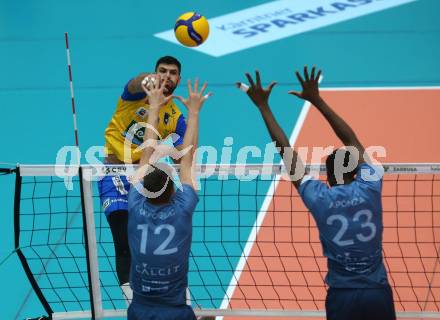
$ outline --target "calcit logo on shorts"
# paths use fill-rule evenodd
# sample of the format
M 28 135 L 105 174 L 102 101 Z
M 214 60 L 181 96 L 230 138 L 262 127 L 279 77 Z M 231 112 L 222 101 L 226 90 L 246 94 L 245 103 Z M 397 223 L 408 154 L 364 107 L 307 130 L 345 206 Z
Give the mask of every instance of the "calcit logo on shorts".
M 141 107 L 136 111 L 136 115 L 143 119 L 148 115 L 148 110 L 146 108 L 142 107 Z
M 236 52 L 267 43 L 341 22 L 415 1 L 417 0 L 342 0 L 338 1 L 330 0 L 295 0 L 278 0 L 220 16 L 209 18 L 210 30 L 210 36 L 203 45 L 191 48 L 209 55 L 217 57 Z M 178 44 L 173 29 L 155 34 L 156 37 Z

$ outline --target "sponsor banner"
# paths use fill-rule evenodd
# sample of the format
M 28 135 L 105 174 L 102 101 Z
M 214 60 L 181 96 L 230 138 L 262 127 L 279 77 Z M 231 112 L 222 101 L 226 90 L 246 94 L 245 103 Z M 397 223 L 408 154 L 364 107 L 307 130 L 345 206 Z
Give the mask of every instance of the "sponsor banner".
M 217 57 L 236 52 L 270 42 L 344 21 L 412 2 L 418 0 L 342 0 L 338 1 L 332 0 L 279 0 L 221 16 L 209 18 L 210 28 L 210 34 L 206 42 L 200 46 L 192 49 Z M 155 34 L 156 37 L 181 45 L 175 38 L 173 29 Z

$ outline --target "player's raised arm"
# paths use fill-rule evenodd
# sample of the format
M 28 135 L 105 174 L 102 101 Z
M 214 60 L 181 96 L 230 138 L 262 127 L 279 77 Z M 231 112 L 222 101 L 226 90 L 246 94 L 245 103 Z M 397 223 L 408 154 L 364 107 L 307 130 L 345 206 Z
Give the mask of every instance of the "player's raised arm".
M 181 164 L 180 179 L 182 184 L 188 184 L 194 187 L 194 184 L 192 178 L 192 168 L 194 153 L 198 143 L 198 137 L 199 113 L 205 101 L 212 93 L 209 93 L 205 95 L 204 92 L 207 86 L 205 82 L 199 92 L 198 79 L 196 79 L 193 88 L 190 80 L 188 80 L 188 91 L 189 97 L 185 99 L 181 97 L 175 97 L 178 99 L 188 108 L 188 121 L 183 143 L 183 149 L 186 149 L 192 146 L 192 149 L 187 152 L 182 156 L 180 164 Z
M 141 180 L 146 174 L 148 165 L 155 163 L 150 163 L 150 159 L 157 146 L 159 136 L 157 126 L 158 128 L 159 115 L 160 107 L 168 102 L 173 96 L 164 96 L 165 81 L 161 82 L 159 74 L 156 76 L 157 80 L 149 90 L 146 86 L 143 86 L 143 90 L 148 94 L 150 107 L 149 110 L 149 114 L 147 124 L 145 131 L 144 141 L 142 145 L 142 153 L 139 165 L 139 168 L 134 177 L 133 183 Z
M 247 94 L 257 107 L 261 114 L 272 139 L 275 143 L 283 159 L 285 165 L 291 176 L 295 176 L 296 172 L 304 173 L 304 165 L 297 153 L 290 145 L 289 140 L 286 135 L 277 122 L 270 108 L 268 101 L 272 90 L 276 83 L 276 82 L 270 83 L 268 87 L 264 88 L 262 86 L 259 71 L 256 71 L 256 81 L 253 80 L 249 73 L 245 73 L 250 85 L 250 87 L 246 90 Z M 301 178 L 297 179 L 292 179 L 292 183 L 298 188 L 301 182 Z M 237 83 L 238 88 L 243 88 L 244 84 Z
M 329 123 L 337 136 L 345 146 L 351 146 L 357 148 L 360 156 L 360 162 L 365 162 L 364 155 L 365 149 L 350 126 L 329 106 L 321 96 L 319 92 L 319 80 L 321 73 L 320 69 L 316 74 L 316 68 L 313 67 L 309 76 L 307 66 L 304 67 L 304 79 L 297 70 L 296 75 L 302 87 L 302 92 L 294 91 L 289 91 L 289 94 L 291 94 L 308 101 L 316 107 Z
M 132 94 L 141 93 L 145 92 L 145 91 L 142 85 L 142 81 L 144 80 L 146 76 L 151 75 L 150 73 L 141 73 L 136 77 L 131 80 L 128 84 L 128 92 Z

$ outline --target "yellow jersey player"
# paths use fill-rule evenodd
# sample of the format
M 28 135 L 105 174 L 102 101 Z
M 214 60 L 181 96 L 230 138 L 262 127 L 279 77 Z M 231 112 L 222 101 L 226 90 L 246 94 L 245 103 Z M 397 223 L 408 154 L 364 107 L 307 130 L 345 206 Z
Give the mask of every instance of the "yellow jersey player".
M 142 152 L 141 148 L 137 148 L 142 144 L 146 126 L 139 124 L 147 123 L 149 110 L 148 97 L 142 87 L 142 82 L 150 73 L 142 73 L 128 82 L 118 100 L 115 112 L 105 132 L 106 164 L 117 164 L 138 163 Z M 125 176 L 107 176 L 98 182 L 101 204 L 111 229 L 114 242 L 116 263 L 116 270 L 119 283 L 128 301 L 131 300 L 131 291 L 128 284 L 131 258 L 128 243 L 127 227 L 128 219 L 128 194 L 130 185 Z M 162 139 L 172 134 L 173 144 L 177 149 L 181 149 L 186 128 L 185 118 L 172 99 L 160 108 L 157 129 Z M 176 58 L 169 56 L 161 57 L 156 63 L 155 71 L 165 83 L 164 96 L 171 96 L 180 81 L 181 65 Z

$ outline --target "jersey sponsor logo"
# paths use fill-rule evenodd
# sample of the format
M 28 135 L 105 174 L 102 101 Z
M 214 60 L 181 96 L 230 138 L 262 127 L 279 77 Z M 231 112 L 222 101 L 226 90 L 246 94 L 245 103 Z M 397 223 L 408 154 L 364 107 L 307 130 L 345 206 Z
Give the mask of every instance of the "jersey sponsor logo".
M 164 114 L 164 118 L 163 121 L 165 125 L 167 125 L 169 121 L 170 116 L 171 115 L 165 112 Z
M 141 288 L 142 292 L 148 292 L 157 291 L 155 292 L 162 291 L 168 291 L 169 289 L 169 287 L 168 286 L 160 287 L 152 287 L 144 285 L 141 285 Z
M 172 275 L 178 273 L 181 269 L 181 265 L 175 265 L 164 267 L 151 267 L 146 263 L 140 263 L 142 264 L 137 264 L 135 267 L 136 272 L 142 276 L 153 276 L 164 277 Z
M 103 203 L 102 207 L 104 211 L 109 207 L 114 204 L 120 202 L 127 204 L 128 202 L 128 200 L 126 199 L 117 198 L 115 199 L 106 199 Z
M 141 106 L 138 110 L 137 108 L 136 115 L 143 119 L 148 115 L 148 110 L 146 108 L 142 107 Z
M 167 285 L 171 282 L 169 281 L 165 281 L 155 280 L 151 280 L 143 279 L 141 280 L 145 283 L 150 283 L 156 285 Z
M 348 200 L 339 200 L 330 202 L 329 209 L 334 209 L 350 207 L 356 206 L 358 205 L 366 202 L 366 200 L 361 197 L 355 197 L 355 198 Z
M 103 210 L 105 210 L 109 207 L 111 203 L 110 199 L 106 199 L 103 203 L 103 204 L 102 206 Z
M 142 288 L 142 292 L 151 292 L 151 287 L 149 286 L 142 285 L 141 288 Z
M 209 18 L 210 28 L 210 36 L 202 46 L 190 48 L 212 56 L 218 57 L 250 48 L 263 44 L 345 21 L 355 18 L 412 2 L 417 0 L 309 0 L 305 1 L 279 0 L 220 16 Z M 154 35 L 164 40 L 179 44 L 174 34 L 175 30 L 171 29 Z
M 130 122 L 130 123 L 127 127 L 123 132 L 122 135 L 126 138 L 130 139 L 132 144 L 140 145 L 142 144 L 145 133 L 145 127 L 144 127 L 140 125 L 134 120 Z
M 370 273 L 372 268 L 376 261 L 380 260 L 380 250 L 369 256 L 353 257 L 347 252 L 344 253 L 344 256 L 339 254 L 335 257 L 344 267 L 345 271 L 353 272 L 359 274 L 365 274 Z
M 115 186 L 117 191 L 122 195 L 127 195 L 128 193 L 123 182 L 119 176 L 113 176 L 112 179 L 112 181 L 114 185 Z

